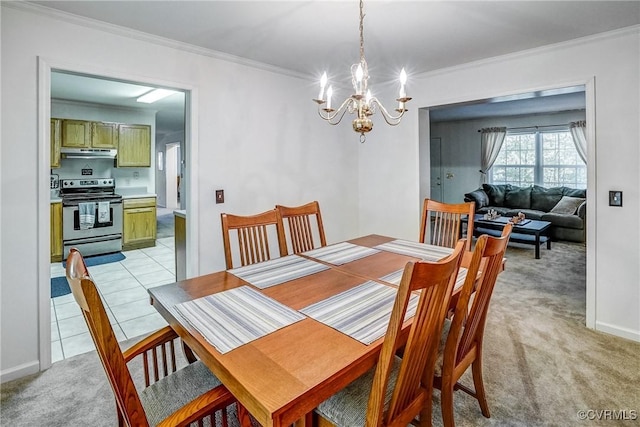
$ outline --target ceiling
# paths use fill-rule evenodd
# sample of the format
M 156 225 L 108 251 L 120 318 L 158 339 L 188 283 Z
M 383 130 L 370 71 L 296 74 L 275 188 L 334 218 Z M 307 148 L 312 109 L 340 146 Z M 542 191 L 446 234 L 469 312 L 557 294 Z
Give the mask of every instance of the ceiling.
M 396 79 L 401 67 L 405 67 L 409 75 L 408 91 L 411 91 L 411 75 L 561 42 L 640 24 L 640 1 L 435 1 L 367 0 L 364 6 L 365 15 L 364 26 L 365 51 L 370 70 L 372 84 Z M 357 0 L 343 1 L 217 1 L 32 1 L 41 6 L 188 44 L 211 51 L 215 55 L 251 63 L 257 62 L 314 80 L 326 69 L 331 81 L 348 81 L 349 65 L 357 61 L 359 53 L 358 26 L 358 4 Z

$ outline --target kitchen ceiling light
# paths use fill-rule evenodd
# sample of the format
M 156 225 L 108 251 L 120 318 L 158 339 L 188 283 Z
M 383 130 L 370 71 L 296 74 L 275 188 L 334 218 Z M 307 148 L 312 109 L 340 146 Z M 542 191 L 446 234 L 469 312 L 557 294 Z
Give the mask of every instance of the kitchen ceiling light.
M 175 91 L 166 89 L 155 89 L 137 98 L 137 102 L 146 103 L 152 103 L 169 96 L 179 92 Z
M 399 114 L 394 116 L 389 113 L 377 98 L 373 96 L 368 88 L 368 69 L 364 54 L 363 22 L 364 18 L 363 7 L 363 0 L 360 0 L 360 22 L 359 26 L 360 38 L 360 58 L 359 63 L 351 65 L 352 83 L 355 93 L 349 97 L 336 109 L 331 108 L 331 99 L 333 91 L 332 85 L 327 89 L 325 98 L 325 89 L 328 79 L 325 71 L 322 76 L 320 82 L 320 92 L 318 98 L 313 100 L 318 104 L 318 112 L 321 118 L 333 125 L 339 124 L 347 111 L 351 114 L 356 113 L 356 117 L 352 122 L 353 130 L 361 134 L 360 141 L 365 142 L 365 133 L 372 130 L 373 124 L 369 116 L 374 115 L 378 106 L 387 124 L 394 126 L 398 125 L 406 110 L 405 103 L 412 99 L 406 95 L 405 88 L 407 77 L 404 67 L 400 74 L 400 85 L 399 96 L 396 100 L 399 106 L 394 110 Z

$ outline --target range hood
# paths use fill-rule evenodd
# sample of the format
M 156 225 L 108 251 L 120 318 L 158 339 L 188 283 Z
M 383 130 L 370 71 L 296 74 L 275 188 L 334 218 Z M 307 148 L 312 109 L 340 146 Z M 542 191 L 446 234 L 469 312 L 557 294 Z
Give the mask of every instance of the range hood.
M 74 148 L 62 147 L 61 152 L 62 158 L 73 159 L 114 159 L 117 154 L 117 149 L 107 149 L 85 148 Z

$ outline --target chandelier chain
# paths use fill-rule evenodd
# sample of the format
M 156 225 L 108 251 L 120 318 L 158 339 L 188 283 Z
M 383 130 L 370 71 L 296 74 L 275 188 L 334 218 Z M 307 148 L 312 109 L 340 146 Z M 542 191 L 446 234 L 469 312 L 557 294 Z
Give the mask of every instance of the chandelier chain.
M 360 44 L 360 62 L 363 63 L 364 61 L 364 38 L 363 33 L 364 27 L 363 23 L 364 19 L 363 4 L 363 0 L 360 0 L 360 22 L 359 26 Z

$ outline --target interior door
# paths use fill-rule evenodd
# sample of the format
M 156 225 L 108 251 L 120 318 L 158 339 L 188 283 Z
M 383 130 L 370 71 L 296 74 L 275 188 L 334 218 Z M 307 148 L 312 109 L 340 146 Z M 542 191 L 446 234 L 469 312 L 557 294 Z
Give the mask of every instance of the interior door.
M 430 143 L 430 198 L 437 201 L 443 201 L 442 170 L 441 147 L 441 138 L 431 138 Z

